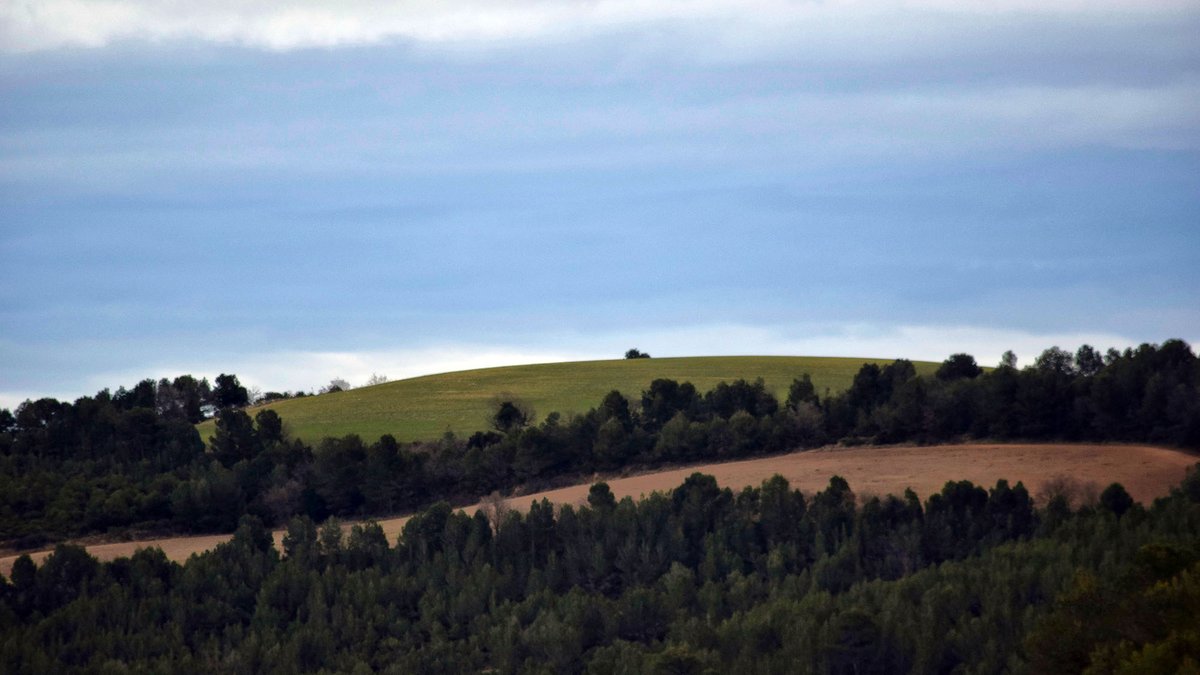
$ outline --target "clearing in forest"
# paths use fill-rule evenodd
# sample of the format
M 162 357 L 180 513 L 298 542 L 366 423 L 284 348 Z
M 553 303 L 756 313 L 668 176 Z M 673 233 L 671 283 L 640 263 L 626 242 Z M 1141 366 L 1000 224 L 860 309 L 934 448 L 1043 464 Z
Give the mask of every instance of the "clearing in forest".
M 1067 478 L 1077 489 L 1076 498 L 1086 499 L 1114 481 L 1121 483 L 1135 500 L 1147 504 L 1181 482 L 1187 469 L 1199 461 L 1195 454 L 1149 446 L 1106 444 L 969 444 L 965 445 L 829 448 L 730 462 L 698 465 L 606 480 L 617 498 L 640 496 L 677 487 L 690 473 L 699 472 L 713 475 L 721 486 L 738 490 L 747 486 L 757 486 L 777 472 L 807 495 L 824 488 L 833 475 L 843 476 L 860 499 L 870 495 L 899 494 L 911 487 L 923 500 L 951 480 L 967 480 L 990 489 L 1001 477 L 1014 485 L 1021 480 L 1036 499 L 1048 483 Z M 169 558 L 181 562 L 230 538 L 228 534 L 91 545 L 87 549 L 103 561 L 130 555 L 139 548 L 160 546 Z M 556 504 L 585 504 L 591 481 L 574 486 L 506 499 L 509 508 L 526 509 L 532 501 L 545 498 Z M 378 520 L 391 542 L 395 541 L 407 520 L 408 516 Z M 0 573 L 7 575 L 16 556 L 0 558 Z M 32 554 L 39 563 L 49 551 Z M 283 531 L 275 531 L 275 542 L 281 542 Z M 477 504 L 463 510 L 471 513 L 481 506 Z

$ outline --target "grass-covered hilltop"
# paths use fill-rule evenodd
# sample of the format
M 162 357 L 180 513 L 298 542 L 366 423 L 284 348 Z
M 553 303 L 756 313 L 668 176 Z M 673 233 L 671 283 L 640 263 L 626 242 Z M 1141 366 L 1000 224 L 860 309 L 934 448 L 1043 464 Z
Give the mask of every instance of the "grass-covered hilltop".
M 724 381 L 763 379 L 765 386 L 777 399 L 786 399 L 791 381 L 807 372 L 820 395 L 845 391 L 865 361 L 885 365 L 890 361 L 855 358 L 782 356 L 723 356 L 715 357 L 638 358 L 498 367 L 436 374 L 324 394 L 269 402 L 258 407 L 274 410 L 285 420 L 291 435 L 314 443 L 327 436 L 342 436 L 353 433 L 369 439 L 388 434 L 402 441 L 435 439 L 447 431 L 467 435 L 489 427 L 498 397 L 516 399 L 531 408 L 537 423 L 552 411 L 564 415 L 586 412 L 613 389 L 634 401 L 655 378 L 691 382 L 701 393 Z M 932 374 L 938 365 L 930 362 L 913 362 L 918 374 Z M 210 420 L 197 427 L 205 440 L 214 432 L 215 421 Z

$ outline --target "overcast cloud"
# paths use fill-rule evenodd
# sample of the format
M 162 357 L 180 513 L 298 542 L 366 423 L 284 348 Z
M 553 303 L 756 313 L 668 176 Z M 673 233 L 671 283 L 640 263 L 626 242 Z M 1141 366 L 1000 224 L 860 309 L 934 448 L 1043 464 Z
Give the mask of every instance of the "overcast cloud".
M 784 353 L 937 359 L 964 350 L 989 363 L 1010 348 L 1027 360 L 1047 346 L 1124 346 L 1200 335 L 1200 4 L 1193 2 L 603 2 L 266 2 L 0 1 L 0 308 L 0 407 L 47 394 L 69 398 L 152 376 L 233 371 L 263 389 L 317 388 L 333 377 L 404 376 L 460 367 L 617 356 L 633 345 L 657 355 Z
M 693 30 L 715 37 L 715 51 L 734 58 L 731 50 L 770 51 L 801 41 L 820 51 L 838 43 L 857 42 L 865 54 L 926 49 L 940 37 L 957 47 L 952 32 L 973 25 L 1002 26 L 1007 22 L 1046 19 L 1089 25 L 1177 19 L 1193 13 L 1196 4 L 1182 0 L 1095 0 L 909 0 L 905 2 L 749 0 L 597 0 L 586 2 L 543 0 L 444 0 L 437 2 L 415 2 L 290 0 L 246 3 L 235 0 L 6 0 L 0 7 L 0 41 L 9 51 L 32 51 L 74 46 L 101 47 L 123 40 L 202 40 L 278 50 L 372 44 L 395 40 L 473 49 L 495 48 L 533 40 L 570 40 L 629 27 L 662 26 L 666 31 Z

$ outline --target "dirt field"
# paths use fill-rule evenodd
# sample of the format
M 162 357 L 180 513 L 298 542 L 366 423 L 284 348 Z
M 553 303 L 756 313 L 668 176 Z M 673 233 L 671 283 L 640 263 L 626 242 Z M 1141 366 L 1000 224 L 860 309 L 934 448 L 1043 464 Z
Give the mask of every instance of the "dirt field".
M 1016 445 L 976 444 L 951 446 L 823 449 L 766 458 L 695 466 L 607 480 L 616 498 L 633 497 L 678 486 L 689 474 L 697 471 L 713 475 L 720 485 L 736 489 L 757 485 L 777 472 L 807 494 L 823 489 L 832 475 L 842 475 L 859 496 L 899 493 L 910 487 L 923 498 L 940 489 L 947 480 L 968 480 L 989 488 L 1001 477 L 1013 484 L 1021 480 L 1034 496 L 1048 479 L 1067 476 L 1080 485 L 1092 484 L 1097 491 L 1112 482 L 1120 482 L 1135 499 L 1146 504 L 1180 482 L 1187 468 L 1200 461 L 1200 457 L 1178 451 L 1145 446 L 1052 444 Z M 103 561 L 129 555 L 139 548 L 159 546 L 170 559 L 182 562 L 192 554 L 208 550 L 229 538 L 227 534 L 91 545 L 88 550 Z M 532 500 L 544 498 L 559 504 L 584 504 L 590 483 L 512 498 L 508 502 L 512 508 L 526 509 Z M 401 517 L 378 521 L 393 542 L 408 518 Z M 0 573 L 7 575 L 16 556 L 0 558 Z M 31 554 L 38 563 L 50 552 L 44 551 Z M 276 531 L 276 543 L 282 539 L 282 531 Z M 463 510 L 472 514 L 477 505 Z

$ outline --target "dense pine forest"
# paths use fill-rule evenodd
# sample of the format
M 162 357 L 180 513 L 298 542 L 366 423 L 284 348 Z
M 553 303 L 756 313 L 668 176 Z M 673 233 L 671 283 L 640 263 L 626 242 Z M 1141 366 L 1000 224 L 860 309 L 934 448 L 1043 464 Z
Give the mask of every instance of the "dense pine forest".
M 565 417 L 551 412 L 537 425 L 516 402 L 501 402 L 489 428 L 464 439 L 451 436 L 403 445 L 388 435 L 370 442 L 353 435 L 309 445 L 287 437 L 282 420 L 272 410 L 246 413 L 247 394 L 234 375 L 221 375 L 214 386 L 189 376 L 142 383 L 69 403 L 48 399 L 26 402 L 13 413 L 0 409 L 0 540 L 24 548 L 91 533 L 230 532 L 243 515 L 254 515 L 269 525 L 281 525 L 297 514 L 321 521 L 330 516 L 357 517 L 411 511 L 441 500 L 467 504 L 484 495 L 521 486 L 535 488 L 602 472 L 704 460 L 737 458 L 836 443 L 932 443 L 967 439 L 1140 441 L 1200 449 L 1200 361 L 1184 341 L 1171 341 L 1103 355 L 1085 345 L 1074 354 L 1049 348 L 1031 365 L 1019 370 L 1011 359 L 985 372 L 966 354 L 952 355 L 931 378 L 918 376 L 908 361 L 863 366 L 845 393 L 817 392 L 806 375 L 795 378 L 786 401 L 779 401 L 759 382 L 733 381 L 701 394 L 689 383 L 655 379 L 634 402 L 613 391 L 587 413 Z M 192 427 L 209 409 L 219 415 L 215 434 L 206 444 Z
M 1200 475 L 1194 469 L 1180 488 L 1147 508 L 1134 504 L 1118 484 L 1107 488 L 1096 506 L 1075 507 L 1061 494 L 1036 510 L 1023 486 L 998 482 L 990 491 L 966 482 L 951 483 L 923 504 L 912 494 L 859 501 L 841 478 L 808 499 L 778 477 L 736 494 L 698 473 L 668 494 L 617 503 L 604 483 L 593 485 L 586 507 L 534 503 L 528 514 L 501 510 L 467 516 L 441 502 L 410 520 L 396 545 L 390 545 L 377 524 L 356 525 L 346 536 L 334 520 L 319 529 L 305 516 L 290 522 L 280 555 L 258 518 L 245 517 L 231 541 L 178 566 L 155 548 L 102 565 L 77 546 L 63 545 L 39 568 L 24 556 L 0 589 L 0 667 L 6 672 L 211 672 L 848 673 L 1196 673 L 1200 649 Z

